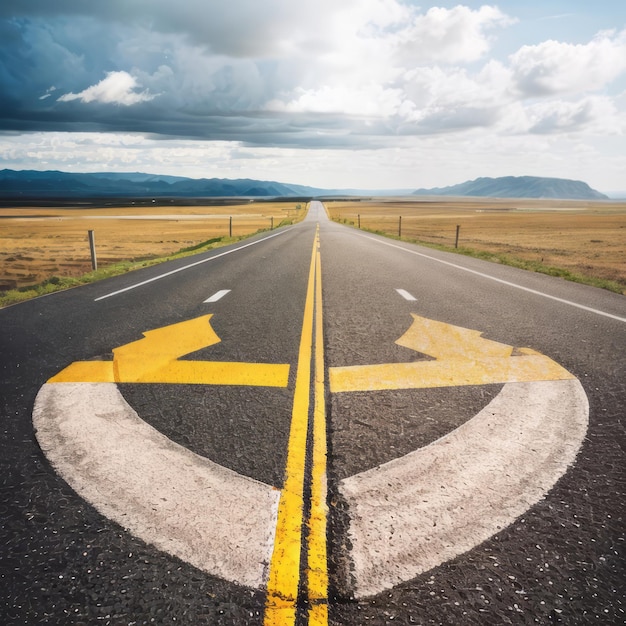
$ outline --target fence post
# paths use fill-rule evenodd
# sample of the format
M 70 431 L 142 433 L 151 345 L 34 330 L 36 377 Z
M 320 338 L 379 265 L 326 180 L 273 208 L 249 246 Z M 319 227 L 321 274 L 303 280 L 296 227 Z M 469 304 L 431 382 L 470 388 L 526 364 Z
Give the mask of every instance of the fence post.
M 274 224 L 274 220 L 273 216 L 271 216 L 270 221 L 270 230 L 273 230 Z
M 398 237 L 401 238 L 402 226 L 402 216 L 399 216 L 398 231 Z
M 88 230 L 88 236 L 91 256 L 91 260 L 92 270 L 97 270 L 97 262 L 95 242 L 95 236 L 93 230 Z
M 360 230 L 361 226 L 360 213 L 359 215 L 358 213 L 358 227 Z
M 459 237 L 460 225 L 457 225 L 456 228 L 455 247 L 456 248 L 458 248 Z
M 232 237 L 232 216 L 230 216 L 229 221 L 229 237 Z

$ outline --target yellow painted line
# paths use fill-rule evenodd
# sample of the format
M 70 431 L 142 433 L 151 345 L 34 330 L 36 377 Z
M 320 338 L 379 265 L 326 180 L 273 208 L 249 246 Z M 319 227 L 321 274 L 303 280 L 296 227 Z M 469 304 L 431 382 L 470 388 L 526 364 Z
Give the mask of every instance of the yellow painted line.
M 279 503 L 276 534 L 267 587 L 267 597 L 264 621 L 265 626 L 294 625 L 296 617 L 296 607 L 300 577 L 300 561 L 302 536 L 306 447 L 310 393 L 313 326 L 316 246 L 314 246 L 309 273 L 298 359 L 284 483 Z
M 297 615 L 297 604 L 301 575 L 301 553 L 303 540 L 304 504 L 305 468 L 309 419 L 313 348 L 315 347 L 314 377 L 313 442 L 311 480 L 311 515 L 308 521 L 307 558 L 309 565 L 306 574 L 310 610 L 308 616 L 308 623 L 315 626 L 324 626 L 328 623 L 327 612 L 326 508 L 326 433 L 324 399 L 324 380 L 321 287 L 318 227 L 311 257 L 299 351 L 284 483 L 279 504 L 274 549 L 270 565 L 264 621 L 264 626 L 294 626 Z
M 569 372 L 547 357 L 541 355 L 486 359 L 481 361 L 461 360 L 433 361 L 329 368 L 330 392 L 370 391 L 381 390 L 434 388 L 456 386 L 481 385 L 520 382 L 532 382 L 556 380 L 569 380 L 574 378 Z
M 481 332 L 422 317 L 411 313 L 413 319 L 411 327 L 395 342 L 399 345 L 431 356 L 441 360 L 446 359 L 463 358 L 506 357 L 511 356 L 513 350 L 512 346 L 484 338 Z
M 49 383 L 80 382 L 152 383 L 181 384 L 234 385 L 286 387 L 288 383 L 289 364 L 276 364 L 179 360 L 179 358 L 220 342 L 219 338 L 210 324 L 211 314 L 145 332 L 144 338 L 113 349 L 113 361 L 80 361 L 72 364 L 50 379 Z
M 525 347 L 516 351 L 511 346 L 483 338 L 480 332 L 413 315 L 413 323 L 404 335 L 397 340 L 397 344 L 437 359 L 428 361 L 329 368 L 329 384 L 331 392 L 342 392 L 429 388 L 559 380 L 569 380 L 575 378 L 568 371 L 548 357 Z
M 289 365 L 233 362 L 189 361 L 176 361 L 142 375 L 138 372 L 134 375 L 129 371 L 119 374 L 115 361 L 102 362 L 94 361 L 85 362 L 75 362 L 50 379 L 48 383 L 88 382 L 188 384 L 261 386 L 274 387 L 286 387 L 288 383 Z
M 49 383 L 69 383 L 82 382 L 105 383 L 115 383 L 114 369 L 112 361 L 86 361 L 84 362 L 75 362 L 58 373 L 47 381 Z
M 328 568 L 327 545 L 327 519 L 328 515 L 326 470 L 327 456 L 327 444 L 323 337 L 323 315 L 321 277 L 321 261 L 318 247 L 316 263 L 315 344 L 313 438 L 310 517 L 309 521 L 307 586 L 310 610 L 309 617 L 309 626 L 321 626 L 328 624 Z

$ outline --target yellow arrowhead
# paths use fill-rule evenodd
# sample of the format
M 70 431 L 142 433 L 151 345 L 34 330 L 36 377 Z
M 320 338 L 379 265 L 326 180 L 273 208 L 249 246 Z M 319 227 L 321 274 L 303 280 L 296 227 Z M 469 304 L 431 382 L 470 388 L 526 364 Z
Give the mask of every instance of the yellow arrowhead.
M 211 314 L 145 332 L 142 339 L 113 349 L 114 361 L 81 361 L 73 363 L 48 381 L 52 383 L 69 382 L 161 383 L 183 384 L 240 385 L 257 386 L 286 387 L 288 383 L 289 364 L 270 364 L 180 360 L 179 358 L 221 341 L 210 324 Z
M 330 392 L 368 391 L 396 389 L 409 389 L 535 381 L 573 379 L 572 375 L 551 359 L 530 349 L 519 349 L 516 356 L 511 346 L 483 338 L 480 332 L 420 317 L 414 314 L 412 326 L 395 342 L 400 345 L 435 358 L 431 361 L 329 368 Z
M 413 322 L 409 329 L 395 342 L 399 345 L 433 357 L 439 360 L 465 358 L 470 357 L 475 358 L 510 357 L 513 351 L 511 346 L 483 338 L 481 332 L 425 318 L 412 314 Z

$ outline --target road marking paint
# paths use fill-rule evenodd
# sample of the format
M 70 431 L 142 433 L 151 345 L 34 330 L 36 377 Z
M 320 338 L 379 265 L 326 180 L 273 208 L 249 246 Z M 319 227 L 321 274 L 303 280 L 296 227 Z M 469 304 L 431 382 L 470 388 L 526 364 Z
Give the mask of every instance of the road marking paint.
M 413 315 L 413 323 L 396 343 L 437 360 L 329 369 L 330 391 L 339 392 L 506 383 L 496 398 L 467 423 L 428 446 L 380 466 L 341 481 L 339 489 L 348 506 L 350 518 L 348 538 L 351 549 L 351 581 L 342 582 L 357 597 L 373 595 L 408 580 L 476 546 L 512 522 L 543 496 L 574 461 L 587 431 L 589 406 L 581 383 L 557 363 L 531 349 L 520 349 L 482 337 L 480 332 Z
M 113 349 L 113 361 L 76 361 L 50 379 L 39 391 L 32 416 L 40 446 L 55 468 L 77 492 L 103 513 L 142 539 L 210 573 L 244 585 L 267 589 L 265 624 L 296 624 L 299 594 L 306 591 L 308 608 L 299 615 L 313 626 L 328 625 L 326 438 L 320 245 L 318 228 L 313 246 L 298 359 L 284 487 L 280 490 L 241 476 L 179 446 L 142 421 L 117 390 L 117 383 L 165 383 L 288 386 L 289 365 L 192 361 L 181 358 L 220 342 L 208 315 L 144 332 L 143 338 Z M 309 479 L 311 504 L 305 517 L 305 484 Z M 307 568 L 299 561 L 305 552 Z M 312 447 L 307 450 L 310 429 Z
M 277 514 L 279 493 L 277 489 L 227 469 L 173 442 L 141 419 L 122 397 L 115 384 L 95 383 L 68 383 L 64 384 L 45 384 L 38 393 L 33 412 L 33 421 L 38 442 L 54 468 L 73 489 L 99 511 L 141 539 L 207 572 L 238 584 L 260 589 L 265 583 Z
M 417 299 L 407 291 L 403 289 L 396 289 L 400 296 L 402 296 L 405 300 L 410 301 L 416 301 Z
M 277 364 L 180 360 L 179 358 L 220 342 L 219 338 L 210 324 L 211 314 L 145 332 L 143 339 L 115 348 L 113 361 L 81 361 L 73 363 L 50 379 L 49 383 L 89 382 L 152 383 L 229 385 L 284 387 L 288 385 L 289 364 Z
M 316 262 L 316 275 L 315 336 L 314 399 L 311 495 L 308 546 L 308 557 L 307 570 L 308 574 L 307 587 L 310 608 L 309 619 L 309 626 L 321 626 L 328 623 L 328 566 L 327 543 L 327 519 L 328 515 L 327 496 L 327 441 L 323 338 L 323 313 L 321 279 L 321 259 L 318 251 Z
M 326 538 L 325 413 L 323 397 L 318 396 L 324 392 L 322 319 L 321 300 L 321 279 L 319 255 L 319 225 L 312 250 L 299 351 L 284 483 L 279 504 L 274 547 L 270 567 L 264 621 L 265 626 L 294 626 L 297 616 L 297 604 L 301 578 L 301 553 L 304 539 L 306 543 L 308 567 L 306 581 L 310 609 L 307 617 L 309 625 L 322 626 L 327 624 L 327 579 Z M 307 439 L 309 424 L 312 366 L 314 370 L 313 447 L 311 458 L 311 511 L 309 520 L 304 519 L 304 492 L 306 473 Z M 307 523 L 309 528 L 307 536 L 303 536 L 303 527 Z M 315 349 L 314 366 L 311 360 Z
M 384 245 L 440 263 L 505 285 L 518 289 L 570 306 L 595 314 L 622 322 L 626 322 L 626 318 L 622 317 L 564 299 L 508 281 L 450 262 L 385 241 L 355 232 L 357 235 Z
M 94 302 L 100 301 L 134 289 L 194 267 L 203 264 L 263 242 L 288 232 L 291 228 L 288 228 L 238 247 L 204 259 L 195 262 L 148 279 L 127 287 L 99 297 L 94 299 Z
M 328 368 L 331 393 L 344 392 L 401 389 L 413 389 L 548 380 L 562 380 L 575 378 L 572 374 L 548 357 L 527 348 L 519 348 L 514 356 L 513 347 L 483 338 L 480 332 L 428 319 L 412 314 L 413 323 L 403 336 L 395 342 L 399 345 L 436 358 L 436 360 Z
M 409 580 L 471 549 L 512 523 L 533 505 L 541 500 L 574 461 L 586 434 L 589 407 L 586 395 L 579 380 L 569 380 L 506 384 L 496 398 L 472 419 L 434 443 L 393 461 L 341 481 L 338 488 L 349 506 L 350 522 L 348 534 L 351 545 L 353 592 L 357 598 L 376 594 Z
M 231 291 L 230 289 L 224 289 L 217 292 L 203 302 L 206 303 L 213 303 L 218 301 L 221 299 Z

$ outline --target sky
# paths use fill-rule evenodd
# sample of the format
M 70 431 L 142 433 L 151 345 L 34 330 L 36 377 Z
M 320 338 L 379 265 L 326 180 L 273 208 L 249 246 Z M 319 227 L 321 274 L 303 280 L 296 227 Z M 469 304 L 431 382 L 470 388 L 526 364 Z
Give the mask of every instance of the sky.
M 4 0 L 0 5 L 0 169 L 141 172 L 211 178 L 254 178 L 326 188 L 409 189 L 440 187 L 484 176 L 546 176 L 582 180 L 603 192 L 626 190 L 626 0 L 504 0 L 499 3 L 395 0 Z

